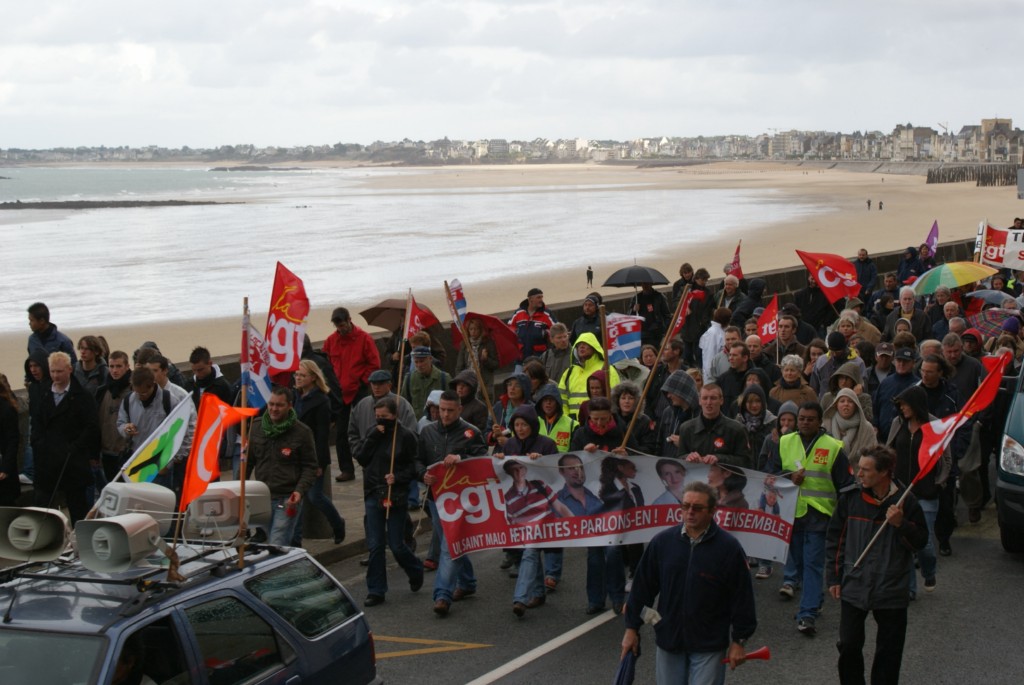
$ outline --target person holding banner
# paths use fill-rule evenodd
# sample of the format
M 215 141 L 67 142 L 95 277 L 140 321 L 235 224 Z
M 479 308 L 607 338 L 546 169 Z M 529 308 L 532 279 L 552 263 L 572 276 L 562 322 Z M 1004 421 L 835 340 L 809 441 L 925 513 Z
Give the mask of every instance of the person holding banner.
M 875 655 L 871 670 L 871 683 L 898 683 L 906 634 L 909 580 L 913 571 L 913 552 L 922 550 L 928 537 L 924 513 L 913 494 L 907 494 L 901 506 L 896 506 L 907 489 L 894 478 L 896 454 L 887 447 L 875 446 L 865 450 L 859 455 L 857 476 L 861 486 L 840 496 L 826 534 L 827 584 L 830 597 L 841 602 L 838 670 L 842 685 L 864 684 L 864 663 L 865 621 L 869 611 L 873 614 L 877 627 Z M 860 566 L 855 569 L 854 564 L 881 527 L 880 537 Z
M 720 462 L 745 468 L 752 468 L 753 464 L 747 433 L 742 424 L 725 416 L 722 411 L 724 401 L 721 387 L 714 383 L 707 383 L 701 389 L 699 397 L 701 414 L 685 422 L 679 429 L 678 457 L 688 461 L 709 464 Z
M 658 533 L 649 544 L 640 561 L 625 608 L 625 632 L 622 640 L 620 660 L 630 651 L 639 655 L 639 630 L 643 624 L 642 611 L 644 607 L 655 607 L 661 618 L 654 626 L 656 646 L 656 681 L 659 685 L 724 683 L 726 663 L 733 669 L 745 662 L 745 644 L 757 627 L 753 590 L 745 552 L 735 537 L 720 528 L 713 519 L 718 495 L 705 483 L 695 481 L 685 486 L 682 505 L 683 523 Z
M 118 431 L 126 440 L 133 450 L 145 443 L 161 425 L 177 405 L 169 391 L 159 386 L 152 371 L 145 366 L 136 369 L 131 378 L 132 393 L 121 402 L 118 412 Z M 173 457 L 159 472 L 152 482 L 175 490 L 175 471 L 177 466 L 182 465 L 187 458 L 191 447 L 195 424 L 194 408 L 190 417 L 188 431 L 180 448 Z M 187 394 L 180 401 L 190 400 Z

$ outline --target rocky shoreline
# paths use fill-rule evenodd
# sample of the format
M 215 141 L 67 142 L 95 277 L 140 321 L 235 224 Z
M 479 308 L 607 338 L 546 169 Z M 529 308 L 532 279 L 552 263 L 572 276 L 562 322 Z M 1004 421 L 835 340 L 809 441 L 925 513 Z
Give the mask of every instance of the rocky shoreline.
M 240 202 L 197 201 L 179 200 L 154 200 L 108 201 L 104 200 L 94 201 L 58 201 L 36 202 L 24 202 L 20 201 L 0 203 L 0 210 L 70 210 L 122 208 L 162 207 L 196 206 L 234 204 L 245 204 Z

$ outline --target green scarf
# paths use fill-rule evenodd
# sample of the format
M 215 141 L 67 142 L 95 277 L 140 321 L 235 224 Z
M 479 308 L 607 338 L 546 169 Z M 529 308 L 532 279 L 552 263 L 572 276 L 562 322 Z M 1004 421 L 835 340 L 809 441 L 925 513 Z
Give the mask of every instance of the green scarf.
M 276 438 L 291 428 L 297 420 L 297 415 L 293 407 L 289 412 L 285 420 L 280 423 L 273 423 L 270 418 L 268 411 L 264 413 L 261 420 L 261 427 L 266 437 L 271 438 Z

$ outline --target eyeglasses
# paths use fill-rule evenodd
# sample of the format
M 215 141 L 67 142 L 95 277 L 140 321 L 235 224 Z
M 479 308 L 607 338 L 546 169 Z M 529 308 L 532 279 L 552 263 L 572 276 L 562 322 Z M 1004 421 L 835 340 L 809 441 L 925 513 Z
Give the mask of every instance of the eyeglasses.
M 684 511 L 692 511 L 699 514 L 709 509 L 709 507 L 705 505 L 685 503 L 681 503 L 680 507 Z

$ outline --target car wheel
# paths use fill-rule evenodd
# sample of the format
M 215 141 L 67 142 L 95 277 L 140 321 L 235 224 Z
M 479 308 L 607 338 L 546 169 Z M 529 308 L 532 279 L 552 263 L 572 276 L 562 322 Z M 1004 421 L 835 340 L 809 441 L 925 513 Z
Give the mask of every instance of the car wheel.
M 1015 554 L 1024 552 L 1024 527 L 1020 527 L 1007 525 L 1000 525 L 1000 537 L 1002 546 L 1006 552 Z

